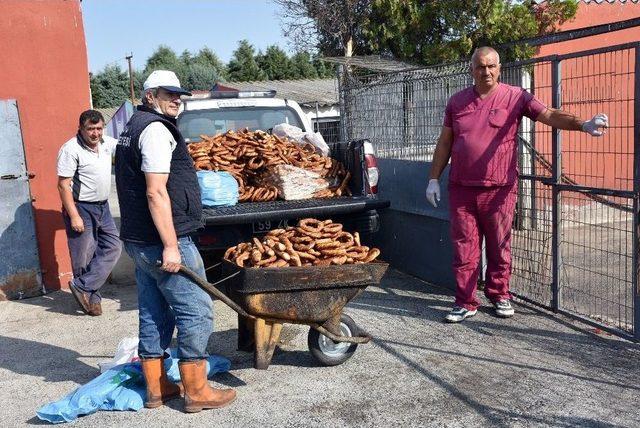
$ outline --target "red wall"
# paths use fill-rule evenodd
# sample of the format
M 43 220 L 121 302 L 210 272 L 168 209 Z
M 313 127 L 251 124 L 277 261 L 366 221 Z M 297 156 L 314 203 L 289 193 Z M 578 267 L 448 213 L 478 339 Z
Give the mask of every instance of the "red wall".
M 0 15 L 0 51 L 2 55 L 2 65 L 0 69 L 0 99 L 17 99 L 19 110 L 28 170 L 36 174 L 31 183 L 37 237 L 44 283 L 49 290 L 65 287 L 72 276 L 66 238 L 60 212 L 61 205 L 57 191 L 56 158 L 59 147 L 76 133 L 78 115 L 90 107 L 90 97 L 87 56 L 80 0 L 2 0 L 2 11 Z
M 629 190 L 633 188 L 633 138 L 634 116 L 633 104 L 634 90 L 633 72 L 636 59 L 632 48 L 622 51 L 606 53 L 562 61 L 562 108 L 586 119 L 601 111 L 609 116 L 610 128 L 603 138 L 593 138 L 578 132 L 563 132 L 562 142 L 563 152 L 562 165 L 564 173 L 581 185 Z M 581 2 L 575 19 L 558 29 L 562 31 L 627 20 L 640 17 L 640 3 L 597 3 L 593 1 L 587 4 Z M 539 50 L 538 57 L 556 54 L 563 54 L 640 41 L 640 26 L 627 29 L 543 46 Z M 535 85 L 540 88 L 535 94 L 550 106 L 551 100 L 551 82 L 550 63 L 536 65 Z M 539 150 L 547 154 L 551 152 L 551 139 L 547 127 L 540 127 L 537 142 Z
M 558 30 L 563 31 L 622 21 L 640 17 L 640 3 L 633 3 L 629 1 L 622 3 L 618 2 L 612 3 L 604 2 L 598 5 L 594 0 L 587 4 L 581 1 L 576 15 L 573 20 L 562 25 Z M 574 40 L 542 46 L 537 56 L 575 52 L 589 49 L 626 43 L 640 40 L 640 26 L 627 29 Z

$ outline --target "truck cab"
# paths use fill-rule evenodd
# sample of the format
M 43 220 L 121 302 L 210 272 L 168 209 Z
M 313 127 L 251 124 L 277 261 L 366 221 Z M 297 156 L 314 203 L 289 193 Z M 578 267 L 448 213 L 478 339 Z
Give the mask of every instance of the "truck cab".
M 286 123 L 297 127 L 306 132 L 313 132 L 311 124 L 296 101 L 288 100 L 275 97 L 275 91 L 253 91 L 249 92 L 231 91 L 214 91 L 208 94 L 194 95 L 183 100 L 183 110 L 179 116 L 178 123 L 179 128 L 187 143 L 199 141 L 202 134 L 211 135 L 246 128 L 252 131 L 261 130 L 268 132 L 277 124 Z

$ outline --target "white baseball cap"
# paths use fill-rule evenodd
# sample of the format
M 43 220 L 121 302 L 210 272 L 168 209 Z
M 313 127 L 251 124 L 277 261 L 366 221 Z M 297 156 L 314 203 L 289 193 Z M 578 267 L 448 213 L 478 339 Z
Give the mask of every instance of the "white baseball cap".
M 148 76 L 143 85 L 143 90 L 159 88 L 162 88 L 170 92 L 188 95 L 192 95 L 191 93 L 182 88 L 181 88 L 179 80 L 174 72 L 166 70 L 155 70 Z

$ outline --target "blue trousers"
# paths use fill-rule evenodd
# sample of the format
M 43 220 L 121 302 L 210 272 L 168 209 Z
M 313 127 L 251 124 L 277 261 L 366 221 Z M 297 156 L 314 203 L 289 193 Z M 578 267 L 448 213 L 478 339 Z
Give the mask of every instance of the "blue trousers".
M 63 209 L 63 219 L 65 224 L 72 265 L 72 269 L 74 277 L 72 281 L 75 286 L 81 290 L 90 293 L 90 303 L 100 302 L 101 298 L 99 291 L 104 284 L 119 258 L 122 248 L 115 223 L 110 211 L 108 202 L 100 203 L 92 203 L 76 202 L 76 207 L 84 223 L 84 231 L 80 233 L 72 230 L 70 218 Z
M 204 359 L 208 357 L 207 348 L 208 340 L 213 328 L 213 309 L 211 297 L 197 285 L 181 273 L 169 273 L 160 269 L 157 265 L 157 261 L 162 261 L 163 244 L 143 245 L 125 241 L 124 248 L 134 261 L 138 294 L 139 320 L 139 338 L 138 353 L 141 358 L 156 358 L 161 356 L 170 344 L 174 330 L 177 326 L 177 357 L 183 361 Z M 188 237 L 181 237 L 178 242 L 182 263 L 205 279 L 205 271 L 203 261 L 192 239 Z

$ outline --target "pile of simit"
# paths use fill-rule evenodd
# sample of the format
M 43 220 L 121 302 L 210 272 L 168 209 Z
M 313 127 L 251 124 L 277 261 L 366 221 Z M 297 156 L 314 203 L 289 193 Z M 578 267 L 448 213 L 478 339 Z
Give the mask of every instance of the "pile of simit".
M 242 267 L 276 267 L 299 266 L 321 266 L 366 263 L 373 261 L 379 256 L 381 250 L 361 245 L 358 232 L 350 233 L 343 230 L 342 224 L 334 223 L 330 220 L 320 220 L 308 218 L 299 221 L 298 226 L 273 230 L 267 233 L 262 239 L 254 238 L 252 242 L 242 243 L 230 248 L 225 252 L 224 259 Z
M 200 135 L 202 142 L 188 144 L 189 153 L 193 159 L 196 170 L 226 171 L 233 175 L 239 184 L 239 202 L 262 202 L 275 200 L 280 196 L 277 187 L 268 183 L 268 178 L 273 175 L 274 168 L 279 165 L 291 165 L 317 174 L 332 183 L 328 188 L 318 191 L 313 197 L 320 198 L 336 197 L 350 194 L 347 184 L 350 177 L 343 164 L 334 159 L 317 154 L 313 145 L 309 144 L 301 145 L 262 131 L 250 131 L 245 129 L 238 132 L 231 131 L 213 136 Z

